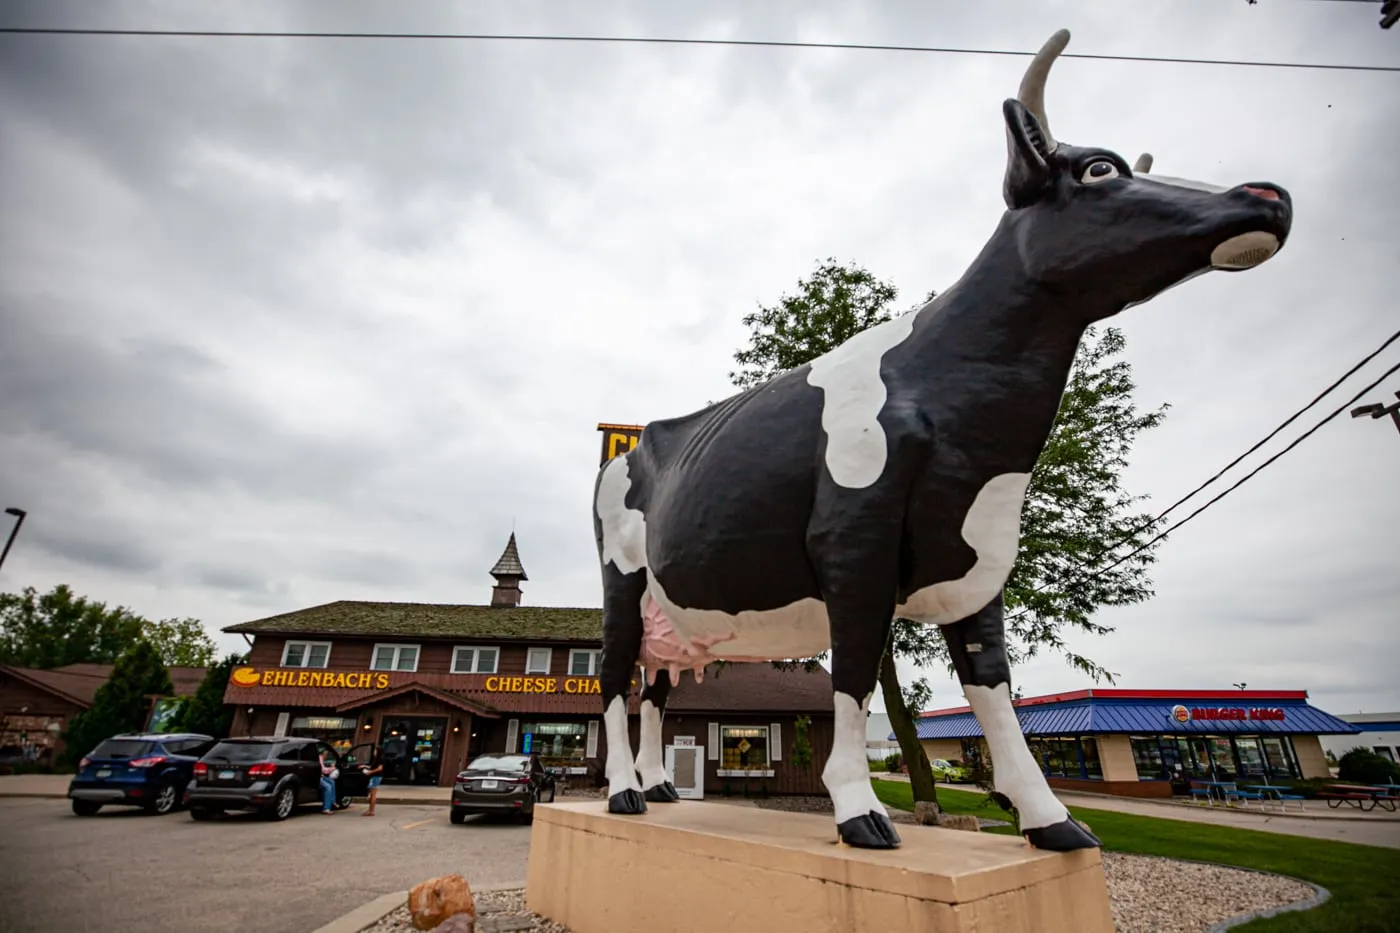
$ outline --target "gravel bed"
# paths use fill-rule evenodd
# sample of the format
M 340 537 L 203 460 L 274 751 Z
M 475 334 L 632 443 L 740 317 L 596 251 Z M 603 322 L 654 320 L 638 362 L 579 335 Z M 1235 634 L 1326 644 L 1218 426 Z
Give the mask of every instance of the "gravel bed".
M 1258 912 L 1313 898 L 1317 894 L 1311 886 L 1281 877 L 1233 868 L 1154 857 L 1105 852 L 1101 853 L 1117 933 L 1204 933 L 1215 924 L 1246 912 Z M 571 933 L 568 928 L 525 911 L 523 889 L 475 894 L 478 916 L 477 933 L 511 933 L 515 931 L 539 931 L 543 933 Z M 360 933 L 415 933 L 405 904 L 364 929 Z M 798 809 L 794 806 L 780 806 L 773 809 Z

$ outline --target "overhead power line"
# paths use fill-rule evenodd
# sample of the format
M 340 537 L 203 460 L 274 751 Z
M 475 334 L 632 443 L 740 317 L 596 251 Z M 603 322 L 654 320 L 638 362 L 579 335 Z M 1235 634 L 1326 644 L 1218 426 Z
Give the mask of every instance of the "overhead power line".
M 1143 544 L 1107 565 L 1093 569 L 1076 579 L 1071 580 L 1068 585 L 1075 586 L 1094 580 L 1166 537 L 1200 515 L 1292 450 L 1317 431 L 1348 410 L 1350 406 L 1392 375 L 1400 371 L 1400 363 L 1397 363 L 1339 407 L 1334 410 L 1312 427 L 1265 461 L 1182 519 L 1174 523 Z M 1008 616 L 1008 621 L 1025 614 L 1030 610 L 1023 608 Z
M 180 30 L 29 27 L 0 27 L 0 33 L 22 35 L 208 38 L 284 38 L 307 39 L 420 40 L 551 42 L 749 47 L 800 49 L 816 49 L 1032 57 L 1036 51 L 883 44 L 757 40 L 606 36 L 577 36 L 542 34 L 407 33 Z M 1339 71 L 1400 72 L 1400 66 L 1335 64 L 1122 55 L 1064 52 L 1059 58 L 1105 61 L 1231 66 Z

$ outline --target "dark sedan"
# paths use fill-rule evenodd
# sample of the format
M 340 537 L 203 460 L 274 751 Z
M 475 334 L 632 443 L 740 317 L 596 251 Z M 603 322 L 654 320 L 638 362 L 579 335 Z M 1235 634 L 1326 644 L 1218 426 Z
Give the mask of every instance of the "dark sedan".
M 501 813 L 516 815 L 525 824 L 532 823 L 536 803 L 552 803 L 556 793 L 555 778 L 543 767 L 537 755 L 507 754 L 489 754 L 478 757 L 457 775 L 452 789 L 450 818 L 452 823 L 460 825 L 468 814 Z

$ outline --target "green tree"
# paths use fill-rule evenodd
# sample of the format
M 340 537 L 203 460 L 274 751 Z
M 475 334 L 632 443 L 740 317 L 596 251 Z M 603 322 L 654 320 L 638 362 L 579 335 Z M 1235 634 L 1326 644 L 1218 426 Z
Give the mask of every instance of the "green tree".
M 197 691 L 184 708 L 178 726 L 181 731 L 203 734 L 218 738 L 227 737 L 231 728 L 235 707 L 224 704 L 224 697 L 232 670 L 245 662 L 245 656 L 235 653 L 227 656 L 221 661 L 210 666 Z
M 1119 479 L 1137 434 L 1162 422 L 1167 406 L 1143 414 L 1134 406 L 1130 364 L 1120 358 L 1126 344 L 1121 332 L 1109 327 L 1100 333 L 1090 328 L 1081 345 L 1052 431 L 1033 471 L 1022 514 L 1021 548 L 1005 590 L 1009 655 L 1013 665 L 1046 649 L 1059 651 L 1071 665 L 1097 679 L 1114 679 L 1107 669 L 1067 647 L 1063 636 L 1074 629 L 1100 635 L 1112 630 L 1091 618 L 1098 607 L 1138 603 L 1152 596 L 1147 570 L 1155 559 L 1155 545 L 1143 547 L 1161 523 L 1132 509 L 1142 499 L 1125 493 Z M 842 266 L 829 258 L 790 296 L 743 319 L 751 331 L 749 346 L 734 355 L 741 368 L 730 376 L 735 384 L 746 388 L 821 355 L 866 328 L 890 319 L 898 290 L 857 265 Z M 915 800 L 936 800 L 934 778 L 917 737 L 915 717 L 932 692 L 923 677 L 905 689 L 899 682 L 896 657 L 920 667 L 949 666 L 946 645 L 934 627 L 896 618 L 880 674 L 882 697 L 909 770 Z M 1114 553 L 1135 551 L 1141 550 L 1112 567 Z
M 71 764 L 85 756 L 103 740 L 115 734 L 144 729 L 153 696 L 169 696 L 174 690 L 167 670 L 155 648 L 144 640 L 138 640 L 117 658 L 110 678 L 96 692 L 92 706 L 74 717 L 62 736 L 65 745 L 64 760 Z
M 199 621 L 192 618 L 178 619 L 173 618 L 152 622 L 143 620 L 143 635 L 157 650 L 167 666 L 207 667 L 213 664 L 217 656 L 217 646 Z
M 107 608 L 106 604 L 75 596 L 67 585 L 59 585 L 41 597 L 32 586 L 17 594 L 9 593 L 0 594 L 0 663 L 47 669 L 82 662 L 111 663 L 140 637 L 143 620 L 124 607 Z

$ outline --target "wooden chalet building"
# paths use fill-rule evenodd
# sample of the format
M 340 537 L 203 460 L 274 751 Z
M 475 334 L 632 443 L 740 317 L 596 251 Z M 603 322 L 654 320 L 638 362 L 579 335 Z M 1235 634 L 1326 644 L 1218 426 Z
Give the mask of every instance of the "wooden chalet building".
M 496 580 L 489 605 L 340 601 L 227 627 L 251 640 L 248 665 L 234 672 L 224 700 L 237 707 L 232 735 L 286 734 L 321 738 L 342 749 L 373 742 L 383 747 L 387 782 L 448 785 L 469 759 L 486 752 L 536 752 L 549 765 L 601 783 L 606 749 L 597 666 L 601 647 L 601 609 L 521 606 L 521 582 L 528 581 L 513 534 L 491 573 Z M 711 668 L 699 685 L 687 673 L 672 691 L 663 725 L 667 764 L 685 795 L 826 793 L 819 777 L 832 741 L 831 682 L 825 669 L 782 671 L 769 664 L 732 664 Z M 630 704 L 633 748 L 638 741 L 637 680 Z M 801 767 L 792 760 L 799 742 L 810 746 L 810 761 Z

